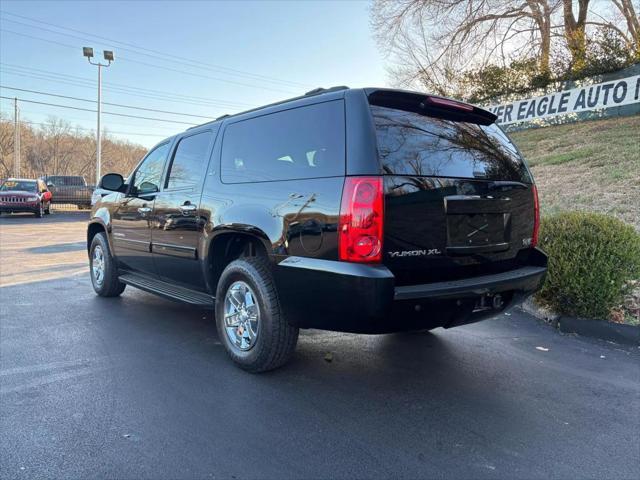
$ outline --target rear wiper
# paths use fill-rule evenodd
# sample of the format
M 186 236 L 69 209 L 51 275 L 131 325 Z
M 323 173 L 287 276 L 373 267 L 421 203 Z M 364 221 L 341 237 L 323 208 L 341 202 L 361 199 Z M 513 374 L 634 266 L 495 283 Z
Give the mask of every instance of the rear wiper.
M 489 190 L 498 190 L 516 188 L 522 189 L 526 189 L 530 186 L 524 183 L 516 181 L 492 181 L 488 186 Z

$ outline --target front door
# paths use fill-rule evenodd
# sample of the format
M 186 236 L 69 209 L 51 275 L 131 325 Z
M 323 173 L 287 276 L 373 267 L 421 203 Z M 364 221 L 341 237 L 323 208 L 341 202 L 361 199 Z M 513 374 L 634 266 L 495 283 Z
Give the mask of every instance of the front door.
M 198 251 L 198 243 L 203 231 L 204 224 L 199 211 L 199 206 L 205 172 L 210 154 L 213 138 L 213 132 L 209 130 L 181 138 L 175 148 L 165 181 L 165 188 L 156 196 L 152 226 L 152 248 L 154 260 L 160 276 L 164 281 L 181 283 L 190 288 L 205 289 L 204 278 Z
M 115 254 L 120 268 L 150 275 L 157 276 L 151 252 L 151 225 L 154 203 L 160 188 L 162 175 L 170 144 L 165 142 L 150 152 L 140 164 L 130 179 L 128 191 L 119 201 L 119 207 L 113 212 L 112 221 L 112 241 Z

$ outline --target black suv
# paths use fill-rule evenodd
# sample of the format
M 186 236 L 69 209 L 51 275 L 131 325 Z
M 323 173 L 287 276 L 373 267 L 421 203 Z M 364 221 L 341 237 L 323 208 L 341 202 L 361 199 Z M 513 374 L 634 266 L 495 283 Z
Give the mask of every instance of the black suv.
M 496 117 L 484 109 L 449 99 L 400 90 L 335 88 L 314 90 L 303 96 L 213 121 L 165 140 L 151 150 L 126 180 L 116 173 L 104 176 L 99 187 L 112 191 L 93 207 L 87 238 L 93 286 L 99 296 L 119 296 L 128 285 L 191 304 L 214 307 L 219 336 L 232 359 L 244 369 L 255 372 L 272 369 L 287 362 L 295 348 L 300 327 L 364 333 L 380 333 L 455 326 L 494 316 L 524 299 L 541 287 L 546 271 L 547 257 L 536 247 L 539 221 L 537 192 L 530 173 L 516 147 L 494 122 Z

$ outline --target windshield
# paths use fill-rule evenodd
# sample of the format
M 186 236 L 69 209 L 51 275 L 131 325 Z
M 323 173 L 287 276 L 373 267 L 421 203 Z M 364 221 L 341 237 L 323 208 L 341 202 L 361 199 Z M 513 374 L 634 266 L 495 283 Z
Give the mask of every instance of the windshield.
M 372 105 L 371 108 L 375 124 L 380 160 L 385 173 L 391 175 L 411 175 L 485 179 L 492 180 L 508 180 L 530 183 L 531 179 L 523 160 L 514 145 L 496 124 L 482 125 L 431 117 L 412 112 Z
M 26 181 L 6 180 L 0 187 L 0 191 L 14 191 L 37 192 L 37 185 L 35 181 Z

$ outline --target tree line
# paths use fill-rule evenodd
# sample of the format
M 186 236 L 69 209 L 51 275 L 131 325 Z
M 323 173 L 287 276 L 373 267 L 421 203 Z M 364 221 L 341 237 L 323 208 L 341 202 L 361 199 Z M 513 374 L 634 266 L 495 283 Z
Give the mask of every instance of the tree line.
M 96 147 L 95 132 L 77 129 L 62 119 L 50 116 L 39 128 L 25 122 L 20 122 L 20 177 L 34 178 L 44 175 L 83 175 L 88 183 L 95 183 Z M 114 138 L 106 132 L 102 140 L 101 160 L 103 172 L 116 172 L 126 176 L 148 150 L 140 145 Z M 0 117 L 0 178 L 14 177 L 14 121 Z
M 390 62 L 389 72 L 397 85 L 406 87 L 417 86 L 434 93 L 479 102 L 498 96 L 541 88 L 558 81 L 573 80 L 621 69 L 640 61 L 640 21 L 633 0 L 374 0 L 371 9 L 371 24 L 377 41 Z

